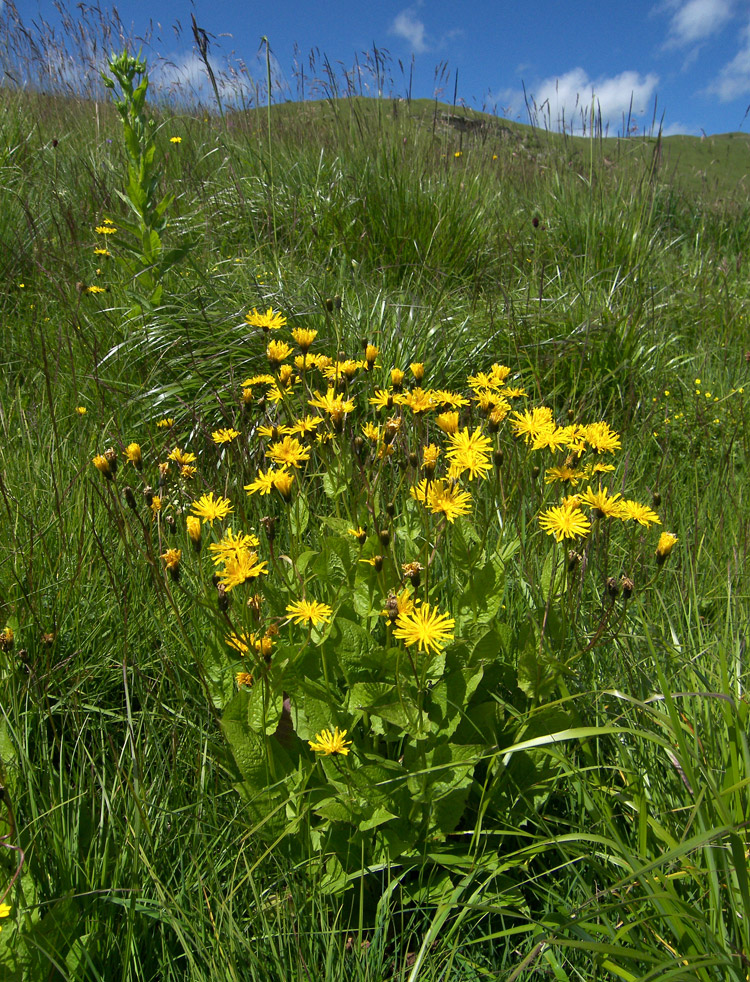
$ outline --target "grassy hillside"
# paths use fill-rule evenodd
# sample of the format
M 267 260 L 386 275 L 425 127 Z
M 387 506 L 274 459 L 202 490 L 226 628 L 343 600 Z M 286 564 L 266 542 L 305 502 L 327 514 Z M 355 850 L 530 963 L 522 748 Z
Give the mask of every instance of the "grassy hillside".
M 0 974 L 9 979 L 477 980 L 491 978 L 743 980 L 749 947 L 747 698 L 748 564 L 748 274 L 747 136 L 579 139 L 426 102 L 333 98 L 221 115 L 139 104 L 117 82 L 122 114 L 111 103 L 0 90 L 0 362 L 0 927 Z

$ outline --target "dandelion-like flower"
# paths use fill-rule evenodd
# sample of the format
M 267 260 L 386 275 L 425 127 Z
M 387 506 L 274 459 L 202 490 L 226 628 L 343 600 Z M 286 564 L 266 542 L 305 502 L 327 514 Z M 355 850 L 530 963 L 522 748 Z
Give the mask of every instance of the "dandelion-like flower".
M 257 536 L 249 533 L 235 532 L 231 529 L 227 529 L 220 541 L 209 546 L 209 550 L 212 554 L 212 560 L 215 565 L 225 564 L 229 561 L 259 546 L 260 542 Z
M 291 493 L 294 482 L 294 474 L 284 470 L 276 471 L 276 475 L 273 482 L 273 486 L 279 493 L 285 502 L 289 503 L 291 499 Z
M 268 360 L 272 367 L 276 367 L 292 354 L 292 349 L 287 343 L 273 340 L 267 346 L 266 352 Z
M 531 409 L 513 413 L 511 425 L 515 435 L 523 438 L 528 443 L 536 439 L 544 429 L 554 428 L 552 412 L 548 407 L 535 407 Z
M 447 411 L 437 416 L 436 421 L 437 424 L 440 429 L 447 434 L 456 434 L 458 430 L 459 414 L 457 411 Z
M 244 487 L 249 496 L 258 492 L 262 496 L 268 495 L 274 488 L 274 483 L 280 471 L 274 469 L 270 469 L 265 472 L 260 470 L 257 479 Z
M 445 453 L 451 462 L 451 477 L 459 477 L 466 471 L 471 481 L 477 476 L 484 476 L 492 467 L 490 456 L 492 449 L 492 442 L 490 438 L 483 435 L 479 426 L 471 433 L 467 427 L 457 433 L 448 435 L 450 447 Z
M 170 417 L 159 419 L 156 424 L 157 428 L 162 429 L 169 429 L 173 427 L 175 423 L 174 418 Z
M 174 461 L 181 466 L 193 464 L 198 459 L 194 453 L 182 450 L 176 446 L 170 453 L 168 456 L 168 460 Z
M 673 548 L 679 540 L 672 532 L 662 532 L 660 536 L 656 552 L 657 562 L 660 567 L 664 563 L 670 554 Z
M 631 519 L 643 526 L 648 527 L 652 524 L 662 524 L 658 514 L 649 507 L 633 500 L 627 500 L 622 503 L 620 518 L 624 521 Z
M 307 353 L 317 335 L 317 330 L 301 328 L 296 328 L 292 330 L 292 335 L 299 348 L 303 353 Z
M 221 428 L 212 432 L 212 438 L 215 444 L 220 445 L 231 443 L 234 440 L 240 435 L 240 432 L 232 428 Z
M 92 460 L 92 462 L 99 472 L 106 478 L 111 479 L 113 476 L 108 458 L 102 454 L 97 454 Z
M 591 528 L 588 518 L 576 507 L 562 505 L 550 509 L 540 515 L 539 520 L 540 527 L 548 534 L 553 535 L 558 543 L 566 538 L 574 538 L 587 535 Z
M 410 493 L 413 498 L 423 504 L 434 514 L 444 514 L 447 520 L 452 524 L 456 517 L 468 514 L 471 510 L 471 493 L 460 489 L 455 482 L 443 479 L 433 480 L 424 479 L 410 489 Z
M 608 423 L 603 421 L 590 424 L 586 427 L 586 439 L 589 445 L 599 453 L 606 452 L 612 453 L 621 447 L 621 443 L 619 435 L 609 427 Z
M 287 323 L 287 319 L 278 312 L 269 307 L 265 313 L 261 313 L 255 308 L 245 316 L 245 320 L 249 326 L 259 327 L 266 331 L 273 329 L 277 329 L 283 326 Z
M 196 516 L 190 515 L 186 517 L 186 526 L 189 537 L 195 551 L 200 551 L 201 547 L 201 520 Z
M 6 918 L 10 915 L 11 909 L 10 905 L 4 903 L 0 903 L 0 919 Z M 0 932 L 2 929 L 0 926 Z
M 212 525 L 214 520 L 224 518 L 233 511 L 231 503 L 228 499 L 221 497 L 214 498 L 214 492 L 209 492 L 193 503 L 191 510 L 193 514 L 202 519 L 204 523 L 208 523 Z
M 166 569 L 173 575 L 178 571 L 182 553 L 180 549 L 175 548 L 171 548 L 161 555 L 163 561 Z
M 294 437 L 287 436 L 281 441 L 271 444 L 266 454 L 275 464 L 285 467 L 292 467 L 299 468 L 302 462 L 309 460 L 310 455 L 310 451 L 306 448 Z
M 87 408 L 83 406 L 77 406 L 75 409 L 76 414 L 80 416 L 86 415 L 87 412 Z
M 395 638 L 402 639 L 407 647 L 417 643 L 419 650 L 440 652 L 448 641 L 454 639 L 453 629 L 455 625 L 455 620 L 446 614 L 439 614 L 437 610 L 432 607 L 426 602 L 415 608 L 411 613 L 401 614 L 396 621 Z
M 324 755 L 341 755 L 345 756 L 349 754 L 349 747 L 352 742 L 344 739 L 348 731 L 346 730 L 340 730 L 337 725 L 333 731 L 325 729 L 315 735 L 314 740 L 308 741 L 311 750 Z
M 621 517 L 622 507 L 621 497 L 618 492 L 611 496 L 607 488 L 600 488 L 596 493 L 588 486 L 587 491 L 580 495 L 580 500 L 591 507 L 595 517 Z
M 327 604 L 315 601 L 298 600 L 286 606 L 286 611 L 295 624 L 310 623 L 314 625 L 328 623 L 330 623 L 332 614 L 332 608 Z
M 232 556 L 226 561 L 224 569 L 218 575 L 219 582 L 227 593 L 248 580 L 256 578 L 261 575 L 268 575 L 267 561 L 260 561 L 255 551 L 242 551 Z
M 139 444 L 134 442 L 129 444 L 123 452 L 123 454 L 127 460 L 131 462 L 137 470 L 141 471 L 143 466 L 141 448 Z
M 177 145 L 181 143 L 183 139 L 179 136 L 172 136 L 170 139 L 170 143 L 173 144 Z

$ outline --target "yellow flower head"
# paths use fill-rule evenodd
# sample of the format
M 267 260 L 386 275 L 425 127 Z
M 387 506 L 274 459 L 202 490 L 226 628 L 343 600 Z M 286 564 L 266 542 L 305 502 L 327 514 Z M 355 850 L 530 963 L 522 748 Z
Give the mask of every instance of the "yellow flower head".
M 221 497 L 214 498 L 214 493 L 210 492 L 203 495 L 199 500 L 193 503 L 192 508 L 193 514 L 198 517 L 212 525 L 215 519 L 223 519 L 233 510 L 231 503 L 228 499 Z
M 215 444 L 220 445 L 232 442 L 235 439 L 240 435 L 239 431 L 232 428 L 222 428 L 212 432 L 212 438 Z
M 448 434 L 455 434 L 458 430 L 459 415 L 458 411 L 451 411 L 437 415 L 436 422 L 439 428 L 444 432 Z
M 252 311 L 245 316 L 245 320 L 249 326 L 259 327 L 266 331 L 279 328 L 287 324 L 287 319 L 278 312 L 274 312 L 270 306 L 265 313 L 259 313 L 255 307 Z
M 287 343 L 274 340 L 268 343 L 266 352 L 268 360 L 272 367 L 276 367 L 292 354 L 292 349 Z
M 75 410 L 75 412 L 80 416 L 84 416 L 87 412 L 87 408 L 83 406 L 77 406 Z
M 259 561 L 257 553 L 253 551 L 243 550 L 228 558 L 223 569 L 217 577 L 227 593 L 231 591 L 234 587 L 242 584 L 248 580 L 256 578 L 262 574 L 268 575 L 267 561 Z
M 315 735 L 314 741 L 309 741 L 310 749 L 324 755 L 341 755 L 345 756 L 349 754 L 349 747 L 352 742 L 344 739 L 348 731 L 335 727 L 334 731 L 326 729 Z
M 308 351 L 316 337 L 318 332 L 315 330 L 300 328 L 296 328 L 292 330 L 292 335 L 299 348 L 304 354 Z
M 176 570 L 179 566 L 181 558 L 181 549 L 171 548 L 161 555 L 161 557 L 167 570 L 172 571 Z
M 590 522 L 578 507 L 568 507 L 564 505 L 551 508 L 540 515 L 539 520 L 540 527 L 548 534 L 554 535 L 557 542 L 561 542 L 565 538 L 574 538 L 587 535 L 591 528 Z
M 679 540 L 672 532 L 662 532 L 660 536 L 656 552 L 657 562 L 660 566 L 665 562 L 674 547 Z
M 417 643 L 419 650 L 440 652 L 448 641 L 454 638 L 453 630 L 455 623 L 454 619 L 446 614 L 440 614 L 426 602 L 416 607 L 411 613 L 399 615 L 394 632 L 394 637 L 403 640 L 407 647 Z
M 281 441 L 271 444 L 266 454 L 275 464 L 286 467 L 290 467 L 300 468 L 301 462 L 309 460 L 310 455 L 310 451 L 299 442 L 295 437 L 285 436 Z
M 157 428 L 164 429 L 168 429 L 173 427 L 175 423 L 175 418 L 169 417 L 158 420 L 157 423 Z
M 619 516 L 623 521 L 630 519 L 647 528 L 650 524 L 662 524 L 659 516 L 649 507 L 633 500 L 627 500 L 622 503 L 621 512 Z
M 174 136 L 170 138 L 170 143 L 175 144 L 179 144 L 182 142 L 182 138 L 179 136 Z
M 606 517 L 621 517 L 622 506 L 621 497 L 619 493 L 610 496 L 608 489 L 600 487 L 597 492 L 593 492 L 589 485 L 587 491 L 580 495 L 580 500 L 584 503 L 590 506 L 595 517 L 601 518 Z
M 291 500 L 291 492 L 294 481 L 294 474 L 283 470 L 277 472 L 273 482 L 273 486 L 279 493 L 286 503 Z
M 200 548 L 201 540 L 201 521 L 197 516 L 189 515 L 186 519 L 186 524 L 188 535 L 194 547 Z
M 136 443 L 130 443 L 126 448 L 123 453 L 127 460 L 131 462 L 138 471 L 142 470 L 142 454 L 140 445 Z
M 213 543 L 209 546 L 209 550 L 212 554 L 212 560 L 215 565 L 225 564 L 230 560 L 235 558 L 256 548 L 260 544 L 258 538 L 252 534 L 241 532 L 236 533 L 231 529 L 227 529 L 219 543 Z M 193 520 L 200 524 L 197 518 Z
M 108 458 L 102 454 L 98 454 L 93 458 L 92 462 L 99 472 L 107 478 L 112 478 L 112 472 Z
M 182 466 L 194 463 L 197 459 L 196 455 L 192 452 L 182 451 L 177 445 L 170 453 L 167 460 L 171 460 Z
M 295 624 L 309 623 L 315 625 L 319 624 L 330 623 L 332 614 L 332 608 L 327 604 L 314 601 L 299 600 L 288 605 L 285 610 Z

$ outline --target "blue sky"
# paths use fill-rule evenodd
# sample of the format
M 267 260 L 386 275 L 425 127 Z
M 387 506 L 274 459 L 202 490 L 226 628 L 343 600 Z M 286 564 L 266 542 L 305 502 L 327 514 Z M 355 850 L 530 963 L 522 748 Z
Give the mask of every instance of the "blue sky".
M 476 109 L 490 108 L 510 118 L 528 122 L 523 86 L 540 123 L 558 127 L 563 118 L 580 133 L 593 99 L 611 136 L 623 130 L 632 100 L 631 126 L 649 129 L 655 113 L 667 134 L 750 130 L 750 0 L 579 0 L 575 4 L 554 0 L 477 0 L 460 4 L 446 0 L 381 0 L 367 4 L 349 0 L 281 0 L 275 3 L 248 3 L 244 0 L 117 0 L 116 7 L 125 26 L 142 35 L 153 21 L 153 36 L 149 56 L 164 87 L 179 81 L 202 90 L 206 84 L 190 30 L 191 12 L 209 36 L 211 57 L 218 71 L 233 65 L 222 85 L 225 97 L 250 94 L 253 80 L 263 80 L 266 65 L 258 55 L 261 36 L 269 37 L 277 98 L 298 98 L 301 84 L 299 66 L 304 65 L 306 96 L 316 95 L 310 80 L 323 77 L 323 55 L 340 75 L 343 68 L 362 90 L 375 95 L 378 86 L 371 69 L 373 44 L 391 56 L 384 93 L 405 95 L 412 75 L 412 95 L 452 101 L 458 72 L 458 100 Z M 18 0 L 14 6 L 26 26 L 42 17 L 52 26 L 60 21 L 53 2 Z M 316 52 L 312 67 L 308 54 Z

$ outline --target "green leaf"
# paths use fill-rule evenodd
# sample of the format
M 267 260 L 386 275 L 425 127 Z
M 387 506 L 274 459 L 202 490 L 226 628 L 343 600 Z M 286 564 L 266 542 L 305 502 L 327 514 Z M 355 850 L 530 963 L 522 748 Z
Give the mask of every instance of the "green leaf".
M 451 562 L 454 569 L 463 573 L 469 573 L 479 560 L 482 550 L 481 541 L 469 520 L 459 517 L 454 524 L 451 531 Z
M 551 696 L 556 688 L 561 674 L 558 664 L 543 651 L 539 652 L 538 645 L 534 642 L 529 642 L 523 649 L 519 655 L 517 684 L 525 694 L 536 701 L 541 701 Z
M 290 530 L 293 537 L 298 538 L 302 536 L 307 529 L 309 518 L 309 510 L 305 494 L 298 494 L 294 499 L 289 510 L 290 522 Z

